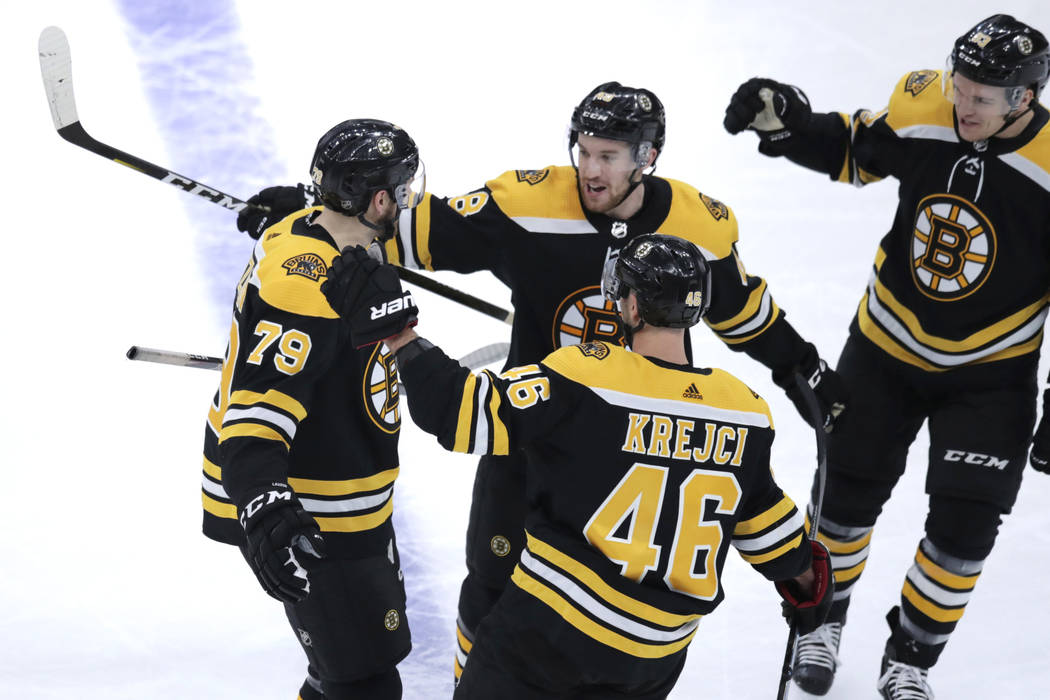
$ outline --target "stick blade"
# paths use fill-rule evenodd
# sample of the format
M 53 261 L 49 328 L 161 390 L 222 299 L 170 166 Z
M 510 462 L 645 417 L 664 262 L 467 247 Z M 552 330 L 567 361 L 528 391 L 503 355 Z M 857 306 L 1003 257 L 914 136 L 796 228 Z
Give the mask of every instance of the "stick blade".
M 484 346 L 459 358 L 458 361 L 462 366 L 472 370 L 478 369 L 492 363 L 504 360 L 507 356 L 510 347 L 509 343 L 502 342 Z
M 75 103 L 72 79 L 71 56 L 68 40 L 63 30 L 55 26 L 48 26 L 41 32 L 38 43 L 39 58 L 44 87 L 56 131 L 79 121 Z

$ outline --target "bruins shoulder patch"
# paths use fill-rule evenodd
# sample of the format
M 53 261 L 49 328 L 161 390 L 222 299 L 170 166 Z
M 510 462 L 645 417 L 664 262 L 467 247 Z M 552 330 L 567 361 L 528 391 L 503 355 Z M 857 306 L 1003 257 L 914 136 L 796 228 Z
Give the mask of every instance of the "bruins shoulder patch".
M 913 96 L 917 96 L 937 78 L 937 71 L 933 70 L 922 70 L 909 73 L 903 90 Z
M 593 357 L 599 360 L 605 359 L 609 355 L 610 351 L 609 347 L 605 344 L 600 342 L 588 342 L 576 346 L 585 357 Z
M 322 277 L 327 276 L 327 266 L 323 259 L 318 255 L 313 253 L 304 253 L 292 257 L 285 260 L 282 264 L 288 275 L 298 275 L 303 276 L 315 281 Z
M 716 221 L 728 218 L 729 214 L 728 207 L 719 201 L 700 193 L 700 199 Z
M 536 185 L 546 179 L 549 174 L 549 169 L 545 169 L 541 170 L 517 170 L 515 171 L 518 182 L 526 182 L 531 185 Z

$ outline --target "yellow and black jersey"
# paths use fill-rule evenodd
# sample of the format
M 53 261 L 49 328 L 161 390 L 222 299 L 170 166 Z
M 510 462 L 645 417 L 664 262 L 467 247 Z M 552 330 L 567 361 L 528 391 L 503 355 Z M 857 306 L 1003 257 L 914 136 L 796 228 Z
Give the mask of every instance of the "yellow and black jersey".
M 714 610 L 724 596 L 720 576 L 730 545 L 771 581 L 796 576 L 809 566 L 810 556 L 800 512 L 772 479 L 769 462 L 774 431 L 767 403 L 725 371 L 669 364 L 634 353 L 611 343 L 595 342 L 562 348 L 540 362 L 503 371 L 471 374 L 434 347 L 411 359 L 401 371 L 413 420 L 452 451 L 502 455 L 519 448 L 527 450 L 527 546 L 511 579 L 515 584 L 552 608 L 569 624 L 601 643 L 639 658 L 661 658 L 682 650 L 692 638 L 700 618 Z
M 566 165 L 539 170 L 517 170 L 504 173 L 470 194 L 444 199 L 429 194 L 419 206 L 402 214 L 398 236 L 387 243 L 387 258 L 394 264 L 431 270 L 451 270 L 464 273 L 488 270 L 511 289 L 515 315 L 507 367 L 539 360 L 557 348 L 594 340 L 623 344 L 621 323 L 614 304 L 604 299 L 599 286 L 604 263 L 636 235 L 655 232 L 679 236 L 696 244 L 712 264 L 712 306 L 705 321 L 731 348 L 747 352 L 771 369 L 787 371 L 806 353 L 806 345 L 785 320 L 762 279 L 747 274 L 737 252 L 738 224 L 730 207 L 679 181 L 651 176 L 644 177 L 645 197 L 641 210 L 627 222 L 587 211 L 580 202 L 575 169 Z
M 876 113 L 862 110 L 827 121 L 821 139 L 809 138 L 800 151 L 785 154 L 801 164 L 822 169 L 836 180 L 862 186 L 888 176 L 899 180 L 899 203 L 892 226 L 877 250 L 873 271 L 852 328 L 897 359 L 933 373 L 1039 351 L 1050 289 L 1050 132 L 1047 109 L 1036 103 L 1032 120 L 1019 136 L 971 143 L 959 139 L 953 105 L 943 94 L 941 71 L 923 70 L 904 75 L 895 88 L 886 109 Z
M 315 518 L 332 552 L 367 556 L 384 553 L 391 537 L 392 491 L 398 471 L 397 440 L 400 427 L 396 365 L 383 344 L 355 350 L 347 329 L 318 289 L 337 250 L 326 230 L 311 222 L 319 208 L 295 213 L 267 230 L 257 244 L 236 290 L 230 335 L 219 386 L 209 411 L 205 432 L 203 488 L 204 533 L 213 539 L 237 545 L 244 541 L 236 510 L 247 490 L 276 481 L 287 481 L 297 494 L 305 510 Z

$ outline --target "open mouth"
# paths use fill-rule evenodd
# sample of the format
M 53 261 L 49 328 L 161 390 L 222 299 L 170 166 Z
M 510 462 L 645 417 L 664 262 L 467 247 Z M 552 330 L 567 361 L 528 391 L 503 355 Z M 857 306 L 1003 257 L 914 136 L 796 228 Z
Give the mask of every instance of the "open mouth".
M 593 196 L 597 196 L 604 192 L 607 188 L 604 186 L 588 184 L 585 184 L 585 191 L 587 195 Z

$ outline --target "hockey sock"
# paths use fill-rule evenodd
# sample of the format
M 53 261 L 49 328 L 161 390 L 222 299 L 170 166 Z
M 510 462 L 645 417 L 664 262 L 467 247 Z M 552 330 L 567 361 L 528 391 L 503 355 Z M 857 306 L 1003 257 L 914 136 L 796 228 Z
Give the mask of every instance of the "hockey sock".
M 830 520 L 826 516 L 821 518 L 818 533 L 818 540 L 827 547 L 831 555 L 831 562 L 836 585 L 832 607 L 828 617 L 828 622 L 844 622 L 852 589 L 863 571 L 869 553 L 871 536 L 874 527 L 851 527 L 842 525 Z M 810 517 L 807 511 L 806 526 L 808 530 L 810 523 Z

